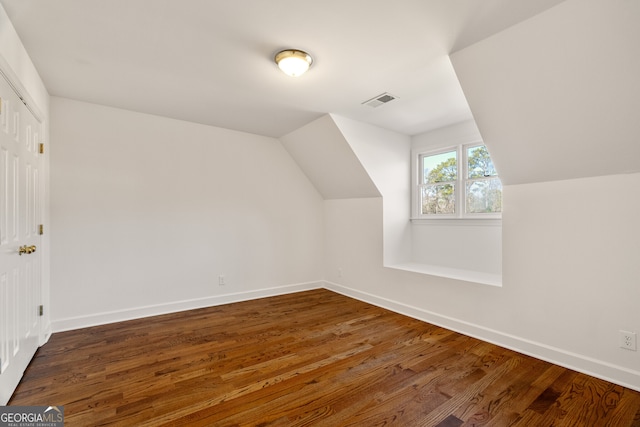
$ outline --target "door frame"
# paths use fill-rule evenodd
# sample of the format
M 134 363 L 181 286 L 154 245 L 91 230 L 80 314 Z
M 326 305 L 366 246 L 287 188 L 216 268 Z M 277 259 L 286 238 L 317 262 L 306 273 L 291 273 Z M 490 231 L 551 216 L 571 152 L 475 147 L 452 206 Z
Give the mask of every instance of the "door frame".
M 23 84 L 19 77 L 13 70 L 2 54 L 0 52 L 0 79 L 4 79 L 42 126 L 42 134 L 40 142 L 44 144 L 44 152 L 41 159 L 42 165 L 40 203 L 40 218 L 44 228 L 39 249 L 41 258 L 40 281 L 40 303 L 43 307 L 43 313 L 39 322 L 38 345 L 42 347 L 48 340 L 52 333 L 50 310 L 50 208 L 49 151 L 49 126 L 48 105 L 40 107 Z

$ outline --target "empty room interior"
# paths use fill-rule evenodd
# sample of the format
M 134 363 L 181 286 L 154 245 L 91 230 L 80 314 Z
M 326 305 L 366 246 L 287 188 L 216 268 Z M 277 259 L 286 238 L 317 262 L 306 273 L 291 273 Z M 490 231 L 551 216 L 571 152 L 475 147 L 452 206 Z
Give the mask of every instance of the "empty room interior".
M 224 2 L 151 0 L 61 0 L 48 2 L 0 0 L 0 375 L 0 405 L 60 405 L 69 425 L 398 425 L 402 426 L 517 425 L 640 425 L 640 139 L 640 2 L 631 0 L 348 0 L 244 0 Z M 286 64 L 298 60 L 303 69 L 287 70 Z

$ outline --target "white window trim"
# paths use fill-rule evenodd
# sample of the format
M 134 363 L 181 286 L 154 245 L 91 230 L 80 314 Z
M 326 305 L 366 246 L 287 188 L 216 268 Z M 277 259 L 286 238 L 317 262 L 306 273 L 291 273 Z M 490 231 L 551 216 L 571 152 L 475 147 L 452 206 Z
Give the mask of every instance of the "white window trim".
M 502 227 L 502 217 L 462 218 L 447 217 L 445 218 L 416 218 L 412 217 L 411 220 L 412 224 L 430 226 L 428 225 L 447 226 L 465 226 L 480 227 L 478 226 L 487 227 Z
M 466 156 L 466 152 L 467 148 L 481 145 L 484 145 L 484 141 L 478 140 L 473 142 L 429 150 L 424 148 L 412 150 L 412 195 L 411 199 L 412 207 L 412 214 L 411 221 L 424 224 L 433 224 L 448 220 L 451 222 L 466 222 L 478 220 L 485 221 L 491 219 L 493 224 L 499 223 L 502 218 L 502 213 L 466 213 L 466 184 L 468 180 L 468 160 Z M 446 214 L 430 215 L 421 213 L 420 197 L 422 173 L 420 169 L 421 157 L 425 155 L 430 156 L 448 152 L 455 151 L 457 155 L 458 172 L 457 179 L 454 184 L 456 197 L 455 200 L 455 214 Z

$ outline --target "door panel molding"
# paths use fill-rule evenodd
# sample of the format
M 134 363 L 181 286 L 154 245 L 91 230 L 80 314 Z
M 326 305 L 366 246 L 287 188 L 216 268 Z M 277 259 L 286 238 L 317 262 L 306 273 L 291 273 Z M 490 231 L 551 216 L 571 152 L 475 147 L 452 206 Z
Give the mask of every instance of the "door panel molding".
M 43 325 L 37 309 L 42 303 L 42 237 L 38 232 L 38 224 L 42 216 L 43 200 L 45 194 L 43 178 L 44 158 L 39 153 L 40 136 L 43 123 L 24 102 L 20 94 L 14 92 L 15 85 L 0 77 L 0 272 L 0 389 L 0 405 L 6 404 L 41 342 L 43 334 Z

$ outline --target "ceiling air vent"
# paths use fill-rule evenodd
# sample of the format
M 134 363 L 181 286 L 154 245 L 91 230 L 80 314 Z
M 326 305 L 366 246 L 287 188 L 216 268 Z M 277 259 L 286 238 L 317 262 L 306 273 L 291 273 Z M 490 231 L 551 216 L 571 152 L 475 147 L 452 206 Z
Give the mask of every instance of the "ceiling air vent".
M 363 105 L 367 105 L 374 108 L 378 107 L 391 101 L 397 98 L 397 97 L 388 93 L 384 93 L 382 94 L 377 96 L 362 103 Z

